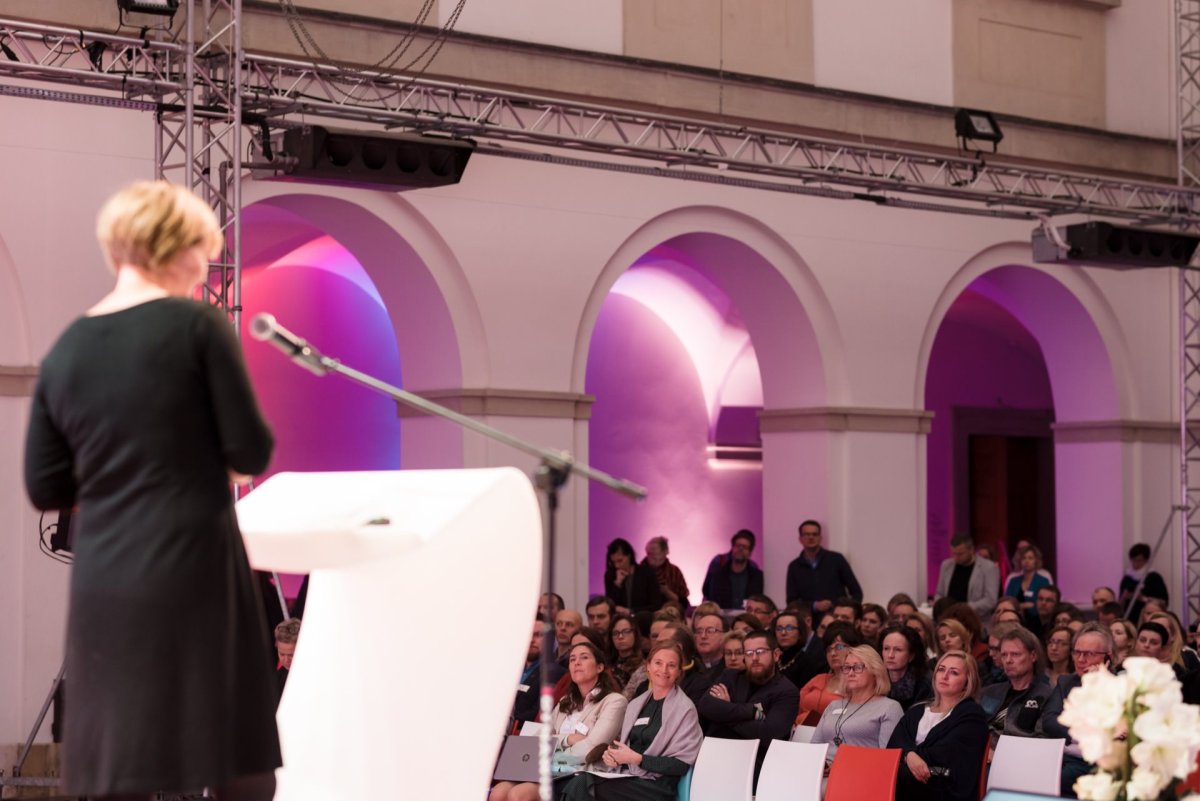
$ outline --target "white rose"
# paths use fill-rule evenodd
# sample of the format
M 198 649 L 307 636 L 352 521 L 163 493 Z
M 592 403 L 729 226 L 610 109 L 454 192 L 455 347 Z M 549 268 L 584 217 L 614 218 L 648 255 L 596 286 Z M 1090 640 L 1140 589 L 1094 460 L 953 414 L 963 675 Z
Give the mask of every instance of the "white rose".
M 1180 776 L 1186 777 L 1190 769 L 1187 758 L 1188 750 L 1186 746 L 1175 742 L 1143 741 L 1131 748 L 1131 755 L 1138 770 L 1152 771 L 1165 779 Z
M 1114 781 L 1112 775 L 1104 772 L 1096 773 L 1079 777 L 1073 786 L 1078 798 L 1084 801 L 1115 801 L 1121 788 L 1120 783 Z
M 1156 707 L 1143 712 L 1134 723 L 1134 733 L 1141 740 L 1131 754 L 1136 763 L 1175 778 L 1185 778 L 1194 769 L 1197 752 L 1200 748 L 1200 708 L 1180 703 L 1173 707 Z
M 1167 779 L 1161 775 L 1141 767 L 1137 767 L 1133 772 L 1132 776 L 1126 786 L 1126 794 L 1128 801 L 1155 801 L 1167 783 Z
M 1098 671 L 1084 675 L 1081 685 L 1071 691 L 1064 703 L 1064 709 L 1059 718 L 1060 723 L 1069 728 L 1078 725 L 1112 731 L 1123 717 L 1128 703 L 1130 685 L 1121 677 L 1110 674 L 1106 671 Z M 1076 740 L 1080 739 L 1072 730 L 1071 735 Z

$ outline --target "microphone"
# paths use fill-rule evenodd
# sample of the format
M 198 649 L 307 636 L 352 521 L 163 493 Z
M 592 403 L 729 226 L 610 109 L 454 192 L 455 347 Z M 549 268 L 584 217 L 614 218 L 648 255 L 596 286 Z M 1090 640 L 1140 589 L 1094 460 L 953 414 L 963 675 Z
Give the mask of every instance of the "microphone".
M 276 318 L 268 313 L 259 313 L 251 320 L 250 331 L 252 338 L 271 344 L 282 352 L 298 365 L 319 376 L 324 376 L 328 371 L 322 363 L 323 356 L 305 340 L 278 324 Z

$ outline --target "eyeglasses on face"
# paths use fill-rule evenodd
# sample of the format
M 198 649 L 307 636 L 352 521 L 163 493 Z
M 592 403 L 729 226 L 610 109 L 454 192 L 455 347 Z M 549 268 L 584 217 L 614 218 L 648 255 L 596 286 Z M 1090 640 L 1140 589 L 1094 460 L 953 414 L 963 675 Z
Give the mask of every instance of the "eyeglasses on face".
M 725 650 L 723 655 L 727 658 L 740 657 L 744 655 L 744 651 L 740 650 Z
M 798 626 L 790 624 L 782 624 L 775 627 L 776 632 L 783 633 L 795 632 L 799 630 Z
M 844 675 L 854 675 L 859 674 L 865 671 L 866 667 L 864 663 L 858 663 L 854 664 L 846 664 L 841 667 L 841 673 Z
M 1076 649 L 1072 651 L 1072 655 L 1075 660 L 1101 658 L 1107 656 L 1107 652 Z
M 826 650 L 829 651 L 837 651 L 839 652 L 849 647 L 844 643 L 835 643 L 835 644 L 828 646 Z
M 763 647 L 762 648 L 752 649 L 747 648 L 743 651 L 746 658 L 750 658 L 761 657 L 767 654 L 771 653 L 771 649 Z
M 708 627 L 704 628 L 695 629 L 695 635 L 706 635 L 710 636 L 715 634 L 724 633 L 722 629 L 715 627 Z
M 634 630 L 631 628 L 624 629 L 614 629 L 611 633 L 614 638 L 630 636 L 634 635 Z

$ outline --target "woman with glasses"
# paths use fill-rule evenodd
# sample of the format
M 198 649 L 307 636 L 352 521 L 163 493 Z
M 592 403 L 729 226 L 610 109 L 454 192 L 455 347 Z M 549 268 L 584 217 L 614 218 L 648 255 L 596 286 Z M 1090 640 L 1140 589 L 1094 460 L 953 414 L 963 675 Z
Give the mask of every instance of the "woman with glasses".
M 828 624 L 823 639 L 829 671 L 816 675 L 802 687 L 800 694 L 800 707 L 797 719 L 797 725 L 817 726 L 825 710 L 832 702 L 843 698 L 841 668 L 844 662 L 845 653 L 848 649 L 862 644 L 862 639 L 851 623 L 836 621 Z
M 1045 637 L 1045 649 L 1047 664 L 1045 674 L 1052 685 L 1056 684 L 1060 677 L 1074 672 L 1074 666 L 1071 660 L 1071 652 L 1074 633 L 1068 626 L 1062 625 L 1051 629 Z
M 827 764 L 832 762 L 840 745 L 844 743 L 857 746 L 876 748 L 886 747 L 893 731 L 903 714 L 902 706 L 887 696 L 892 686 L 880 655 L 870 645 L 860 645 L 846 649 L 841 668 L 843 699 L 830 703 L 822 714 L 812 738 L 812 743 L 828 743 Z
M 987 716 L 974 698 L 979 689 L 979 673 L 974 658 L 959 649 L 941 654 L 934 671 L 934 696 L 931 702 L 913 705 L 903 716 L 888 742 L 888 747 L 902 749 L 895 801 L 977 801 L 984 751 L 988 738 Z
M 724 646 L 724 661 L 727 669 L 741 671 L 745 669 L 744 641 L 746 634 L 740 631 L 730 631 L 725 635 Z
M 649 689 L 630 702 L 626 710 L 619 737 L 606 746 L 598 746 L 585 759 L 598 770 L 623 775 L 621 779 L 600 778 L 589 772 L 578 773 L 563 785 L 561 798 L 570 801 L 675 801 L 679 780 L 697 760 L 703 736 L 695 705 L 677 685 L 683 673 L 684 653 L 679 644 L 670 638 L 663 638 L 652 647 L 647 662 Z
M 921 639 L 913 629 L 902 625 L 890 625 L 881 631 L 880 645 L 883 661 L 891 686 L 888 697 L 896 701 L 905 712 L 914 704 L 929 699 L 932 693 L 932 685 L 928 675 L 928 664 Z
M 581 762 L 597 746 L 609 743 L 619 734 L 628 702 L 620 692 L 609 668 L 606 654 L 591 642 L 585 641 L 572 645 L 567 661 L 570 680 L 568 691 L 554 709 L 551 726 L 556 753 Z M 489 793 L 489 801 L 537 801 L 539 786 L 531 782 L 498 782 Z M 568 776 L 555 780 L 555 796 L 559 795 Z
M 623 688 L 644 661 L 640 632 L 632 615 L 619 613 L 612 618 L 609 633 L 609 642 L 607 650 L 608 659 L 614 679 Z
M 804 651 L 807 641 L 807 631 L 803 620 L 797 612 L 785 610 L 777 615 L 772 625 L 776 640 L 781 650 L 781 654 L 778 664 L 778 671 L 800 689 L 820 671 Z

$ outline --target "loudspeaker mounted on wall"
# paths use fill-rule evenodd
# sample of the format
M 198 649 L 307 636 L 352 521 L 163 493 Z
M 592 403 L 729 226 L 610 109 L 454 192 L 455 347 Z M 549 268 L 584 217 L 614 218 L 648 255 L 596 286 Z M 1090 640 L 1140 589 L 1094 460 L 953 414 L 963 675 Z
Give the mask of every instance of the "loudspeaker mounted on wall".
M 1061 227 L 1049 232 L 1045 225 L 1034 230 L 1032 237 L 1033 258 L 1035 262 L 1104 266 L 1117 269 L 1138 269 L 1150 267 L 1184 267 L 1189 266 L 1200 242 L 1200 236 L 1156 230 L 1117 226 L 1104 222 L 1087 222 Z
M 284 174 L 273 176 L 278 180 L 320 183 L 386 190 L 436 187 L 458 183 L 475 148 L 474 141 L 427 135 L 405 134 L 389 136 L 334 130 L 318 126 L 307 126 L 286 131 L 282 137 Z

